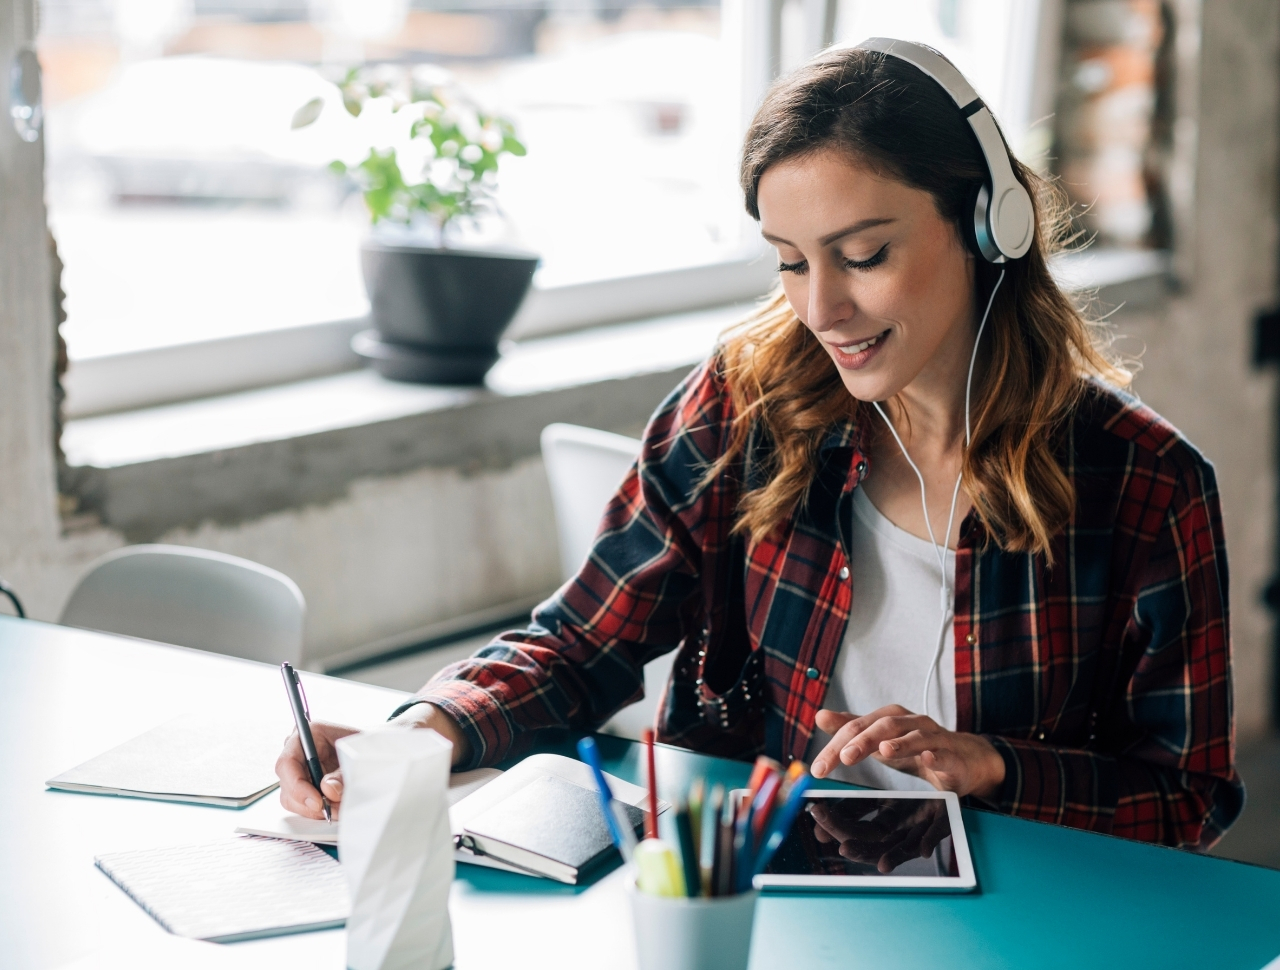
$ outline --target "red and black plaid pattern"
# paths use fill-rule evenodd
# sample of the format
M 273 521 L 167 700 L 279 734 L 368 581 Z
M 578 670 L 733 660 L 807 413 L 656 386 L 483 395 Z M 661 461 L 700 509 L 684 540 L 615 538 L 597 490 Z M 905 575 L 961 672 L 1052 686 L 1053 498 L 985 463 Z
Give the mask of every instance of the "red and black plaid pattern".
M 985 734 L 1005 759 L 1007 776 L 994 807 L 1020 816 L 1175 846 L 1208 849 L 1243 808 L 1243 788 L 1235 770 L 1225 551 L 1214 470 L 1177 431 L 1133 398 L 1092 383 L 1062 439 L 1060 459 L 1077 492 L 1072 523 L 1055 539 L 1053 558 L 999 550 L 973 514 L 964 521 L 956 565 L 955 652 L 958 730 Z M 778 535 L 751 548 L 732 531 L 739 495 L 770 474 L 768 436 L 754 430 L 742 459 L 708 481 L 706 472 L 726 447 L 734 412 L 715 358 L 677 387 L 651 419 L 639 460 L 609 504 L 589 559 L 575 578 L 535 610 L 530 628 L 504 634 L 472 658 L 445 669 L 419 694 L 452 714 L 469 738 L 473 766 L 500 760 L 526 747 L 541 728 L 593 729 L 643 694 L 643 664 L 665 652 L 679 651 L 657 719 L 661 739 L 713 754 L 746 758 L 764 752 L 785 761 L 804 756 L 843 637 L 853 592 L 846 577 L 852 491 L 869 471 L 861 437 L 852 423 L 833 427 L 819 451 L 817 470 L 805 502 Z

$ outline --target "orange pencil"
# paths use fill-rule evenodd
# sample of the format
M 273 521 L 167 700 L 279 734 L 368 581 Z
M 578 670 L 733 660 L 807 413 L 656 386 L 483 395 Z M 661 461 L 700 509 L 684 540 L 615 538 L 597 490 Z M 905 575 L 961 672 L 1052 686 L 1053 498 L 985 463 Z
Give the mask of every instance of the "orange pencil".
M 758 841 L 765 829 L 769 818 L 773 810 L 782 786 L 783 776 L 777 772 L 769 775 L 761 786 L 758 796 L 754 802 L 757 809 L 751 820 L 754 836 Z
M 650 728 L 646 728 L 642 731 L 641 740 L 646 750 L 649 811 L 645 821 L 645 828 L 646 838 L 658 839 L 658 800 L 656 774 L 654 742 L 654 731 Z
M 777 761 L 764 755 L 759 755 L 755 761 L 747 786 L 753 799 L 763 782 L 771 772 L 781 773 L 784 769 Z

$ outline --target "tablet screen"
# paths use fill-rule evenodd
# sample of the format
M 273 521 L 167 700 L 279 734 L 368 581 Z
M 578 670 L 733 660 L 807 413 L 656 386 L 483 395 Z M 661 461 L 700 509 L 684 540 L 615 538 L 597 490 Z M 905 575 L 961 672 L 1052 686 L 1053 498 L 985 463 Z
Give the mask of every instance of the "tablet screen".
M 826 797 L 813 792 L 764 873 L 785 876 L 833 876 L 899 878 L 903 877 L 960 878 L 947 804 L 943 798 L 859 797 Z

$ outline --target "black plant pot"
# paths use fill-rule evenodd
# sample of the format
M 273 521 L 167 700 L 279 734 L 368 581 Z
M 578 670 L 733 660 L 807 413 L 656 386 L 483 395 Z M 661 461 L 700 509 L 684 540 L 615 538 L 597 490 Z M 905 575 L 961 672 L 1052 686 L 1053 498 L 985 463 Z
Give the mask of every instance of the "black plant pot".
M 352 343 L 357 353 L 370 359 L 378 372 L 390 379 L 423 383 L 479 384 L 499 356 L 498 341 L 518 310 L 530 286 L 539 258 L 525 253 L 473 251 L 396 246 L 370 241 L 362 245 L 362 266 L 375 330 L 357 334 Z

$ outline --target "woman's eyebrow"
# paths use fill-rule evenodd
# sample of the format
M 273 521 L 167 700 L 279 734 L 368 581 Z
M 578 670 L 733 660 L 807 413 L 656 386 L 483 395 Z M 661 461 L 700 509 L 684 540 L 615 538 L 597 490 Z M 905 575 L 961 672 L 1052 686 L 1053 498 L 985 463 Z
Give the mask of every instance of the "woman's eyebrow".
M 821 245 L 825 246 L 845 237 L 854 234 L 882 225 L 893 223 L 896 219 L 888 217 L 873 217 L 859 221 L 825 236 L 819 240 Z M 763 238 L 772 243 L 794 246 L 790 241 L 762 231 Z

